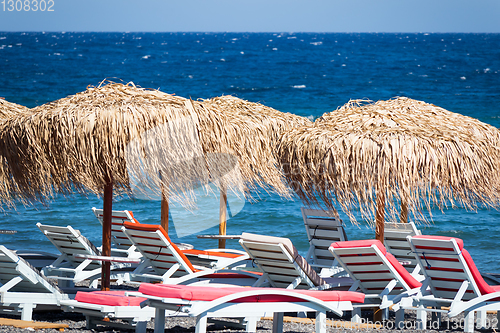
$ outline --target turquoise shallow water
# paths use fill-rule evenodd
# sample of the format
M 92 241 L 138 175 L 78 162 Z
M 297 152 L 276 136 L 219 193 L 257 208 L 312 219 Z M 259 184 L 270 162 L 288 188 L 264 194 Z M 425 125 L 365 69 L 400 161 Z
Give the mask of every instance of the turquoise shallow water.
M 0 32 L 0 96 L 10 101 L 32 107 L 84 90 L 90 84 L 96 85 L 105 78 L 126 82 L 132 81 L 141 86 L 196 99 L 229 94 L 313 119 L 342 105 L 352 98 L 387 99 L 397 96 L 405 96 L 435 104 L 451 111 L 477 118 L 496 127 L 500 127 L 500 34 L 323 34 L 259 33 L 8 33 Z M 59 225 L 71 225 L 99 245 L 101 229 L 90 208 L 103 206 L 100 198 L 76 195 L 67 197 L 58 196 L 47 205 L 19 206 L 0 215 L 0 229 L 13 229 L 18 231 L 14 235 L 0 234 L 0 243 L 10 248 L 56 251 L 35 226 L 37 222 Z M 418 226 L 426 234 L 462 237 L 481 271 L 500 272 L 500 257 L 497 247 L 500 224 L 500 212 L 484 208 L 472 213 L 462 209 L 449 209 L 444 212 L 433 211 L 433 223 Z M 228 220 L 228 234 L 237 234 L 244 231 L 289 237 L 302 253 L 307 252 L 307 241 L 300 211 L 301 203 L 297 200 L 287 201 L 264 193 L 254 202 L 233 201 L 230 206 L 233 217 Z M 195 234 L 217 234 L 217 197 L 203 198 L 203 213 L 194 217 L 179 207 L 173 208 L 170 234 L 174 240 L 193 244 L 198 248 L 217 247 L 217 241 L 196 239 Z M 158 201 L 118 198 L 114 201 L 114 209 L 130 209 L 142 223 L 159 223 L 160 205 Z M 346 225 L 349 239 L 371 238 L 375 233 L 361 220 L 359 226 Z M 236 241 L 228 241 L 228 246 L 240 248 Z

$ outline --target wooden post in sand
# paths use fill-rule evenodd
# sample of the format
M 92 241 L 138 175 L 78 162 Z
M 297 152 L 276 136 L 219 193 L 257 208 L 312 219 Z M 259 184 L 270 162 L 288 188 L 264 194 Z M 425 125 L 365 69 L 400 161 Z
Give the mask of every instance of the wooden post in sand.
M 113 182 L 112 177 L 106 176 L 106 184 L 104 188 L 103 205 L 103 214 L 102 237 L 102 256 L 111 256 L 111 242 L 112 210 L 113 188 Z M 110 261 L 102 261 L 101 286 L 101 291 L 110 291 Z
M 219 235 L 226 235 L 226 231 L 227 211 L 227 195 L 225 187 L 221 187 L 220 194 L 220 201 L 219 222 Z M 226 245 L 226 240 L 224 239 L 219 239 L 219 247 L 220 249 L 224 249 Z
M 383 243 L 384 243 L 384 225 L 385 203 L 385 195 L 384 191 L 379 188 L 377 191 L 376 204 L 377 205 L 376 212 L 376 233 L 375 238 L 379 240 Z
M 166 232 L 168 233 L 168 227 L 169 209 L 169 205 L 167 193 L 164 186 L 161 172 L 160 170 L 159 176 L 160 174 L 161 186 L 161 225 Z

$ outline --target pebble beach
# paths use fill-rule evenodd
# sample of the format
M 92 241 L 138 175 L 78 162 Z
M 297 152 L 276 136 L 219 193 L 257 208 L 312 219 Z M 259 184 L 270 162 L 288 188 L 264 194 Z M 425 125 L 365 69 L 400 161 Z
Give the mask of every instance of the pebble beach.
M 388 321 L 372 323 L 370 312 L 363 313 L 365 324 L 354 324 L 350 322 L 349 312 L 342 319 L 327 317 L 327 332 L 377 332 L 381 333 L 400 332 L 424 332 L 428 333 L 449 332 L 463 332 L 463 315 L 452 318 L 443 315 L 440 326 L 428 315 L 428 329 L 419 331 L 415 327 L 415 312 L 407 311 L 405 315 L 405 325 L 403 329 L 394 329 L 394 313 L 390 312 L 390 317 Z M 82 333 L 101 332 L 105 333 L 120 332 L 126 330 L 100 325 L 95 329 L 87 329 L 84 314 L 59 311 L 49 311 L 47 312 L 34 312 L 33 321 L 69 325 L 64 329 L 47 328 L 35 329 L 30 327 L 24 328 L 19 328 L 11 326 L 0 326 L 0 332 L 11 333 L 23 332 L 54 333 L 62 331 L 69 333 Z M 187 317 L 173 317 L 165 319 L 165 333 L 195 332 L 195 319 Z M 314 319 L 291 317 L 284 317 L 283 332 L 298 333 L 315 331 Z M 216 323 L 208 323 L 207 331 L 220 333 L 227 332 L 231 333 L 246 332 L 243 328 L 234 327 L 236 320 L 232 319 L 218 318 Z M 271 319 L 261 319 L 257 324 L 257 332 L 268 333 L 272 332 L 273 323 Z M 487 320 L 487 327 L 479 332 L 496 332 L 497 315 L 489 312 Z M 153 321 L 148 323 L 148 332 L 153 332 Z

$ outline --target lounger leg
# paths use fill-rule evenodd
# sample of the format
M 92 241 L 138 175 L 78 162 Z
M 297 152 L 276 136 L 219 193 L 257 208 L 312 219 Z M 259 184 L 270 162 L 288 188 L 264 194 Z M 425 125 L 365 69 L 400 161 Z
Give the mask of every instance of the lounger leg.
M 427 312 L 424 308 L 423 306 L 419 306 L 417 310 L 417 329 L 424 330 L 426 329 L 427 319 Z
M 284 313 L 280 312 L 275 312 L 273 316 L 273 333 L 282 333 L 283 331 L 283 321 Z
M 87 315 L 86 318 L 86 328 L 90 330 L 95 329 L 97 327 L 95 323 L 92 319 L 92 317 Z
M 22 307 L 21 316 L 21 320 L 27 321 L 31 321 L 32 319 L 32 313 L 35 306 L 34 304 L 25 303 L 20 305 L 21 309 Z
M 320 311 L 316 312 L 316 333 L 326 333 L 326 312 L 323 312 Z
M 432 317 L 431 317 L 433 329 L 435 324 L 436 323 L 437 323 L 436 326 L 439 327 L 441 326 L 441 313 L 439 312 L 432 312 Z M 435 306 L 434 308 L 436 308 Z
M 484 328 L 488 328 L 486 327 L 487 319 L 487 312 L 485 311 L 478 311 L 477 314 L 477 328 L 481 329 Z
M 497 321 L 497 325 L 496 329 L 499 330 L 500 328 L 500 311 L 497 311 L 497 317 L 496 315 Z
M 352 309 L 352 315 L 351 322 L 359 323 L 363 322 L 361 320 L 361 308 L 359 307 Z
M 395 325 L 397 329 L 403 329 L 405 324 L 404 321 L 404 309 L 400 309 L 396 311 L 395 321 Z
M 243 319 L 243 324 L 245 325 L 246 331 L 247 332 L 256 332 L 256 327 L 258 318 L 256 317 L 247 317 Z
M 207 325 L 207 316 L 206 314 L 204 315 L 200 315 L 196 317 L 195 333 L 206 333 Z
M 165 309 L 156 308 L 155 311 L 154 329 L 154 333 L 164 333 L 165 329 Z
M 136 323 L 135 328 L 135 333 L 146 333 L 147 329 L 147 321 L 140 321 Z
M 473 333 L 474 331 L 474 311 L 470 311 L 472 312 L 464 312 L 464 332 L 469 333 Z

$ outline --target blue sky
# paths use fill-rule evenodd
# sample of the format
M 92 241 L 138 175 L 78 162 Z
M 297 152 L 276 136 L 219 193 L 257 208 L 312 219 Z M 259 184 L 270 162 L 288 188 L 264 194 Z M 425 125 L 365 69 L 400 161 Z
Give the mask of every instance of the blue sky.
M 285 0 L 77 0 L 29 0 L 33 5 L 35 1 L 52 2 L 52 12 L 43 11 L 9 11 L 13 4 L 24 2 L 20 0 L 0 0 L 0 31 L 156 31 L 160 32 L 187 31 L 280 32 L 495 32 L 500 33 L 500 0 L 494 0 Z

